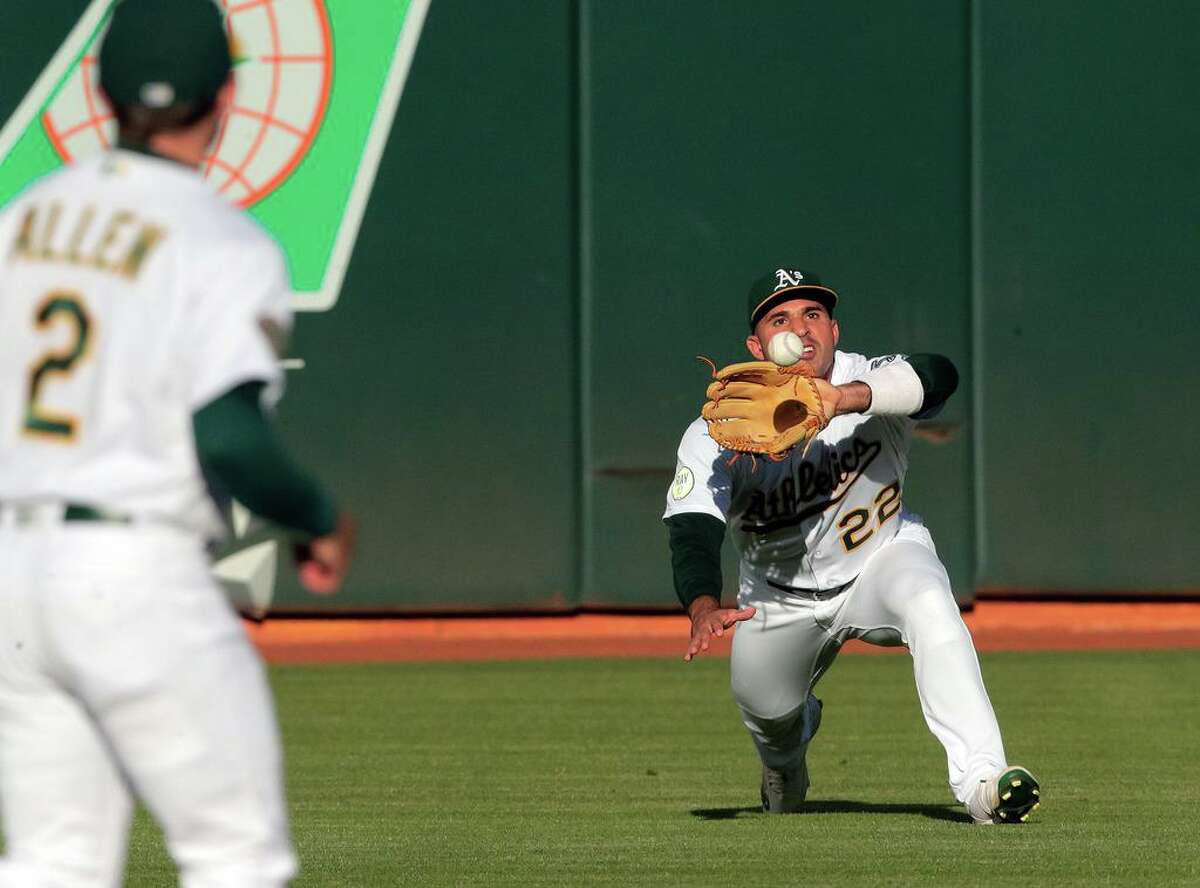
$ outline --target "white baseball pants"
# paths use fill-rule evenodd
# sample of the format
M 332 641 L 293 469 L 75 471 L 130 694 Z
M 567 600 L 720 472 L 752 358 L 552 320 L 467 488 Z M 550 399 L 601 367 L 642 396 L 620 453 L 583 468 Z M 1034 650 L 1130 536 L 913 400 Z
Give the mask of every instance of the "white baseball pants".
M 982 779 L 988 779 L 1006 765 L 999 726 L 984 685 L 972 640 L 951 593 L 949 579 L 924 526 L 908 525 L 868 560 L 863 571 L 844 593 L 825 601 L 809 601 L 743 575 L 738 606 L 754 605 L 756 616 L 738 626 L 732 643 L 731 688 L 764 764 L 783 770 L 805 755 L 817 703 L 811 691 L 847 639 L 856 638 L 884 646 L 907 644 L 912 656 L 918 694 L 927 725 L 946 750 L 950 786 L 957 800 L 966 803 Z
M 18 888 L 116 888 L 121 884 L 133 795 L 144 802 L 161 827 L 185 888 L 280 888 L 297 872 L 287 828 L 280 745 L 264 670 L 242 627 L 212 579 L 199 541 L 167 527 L 51 522 L 39 527 L 0 527 L 0 797 L 6 852 L 0 863 L 0 887 Z

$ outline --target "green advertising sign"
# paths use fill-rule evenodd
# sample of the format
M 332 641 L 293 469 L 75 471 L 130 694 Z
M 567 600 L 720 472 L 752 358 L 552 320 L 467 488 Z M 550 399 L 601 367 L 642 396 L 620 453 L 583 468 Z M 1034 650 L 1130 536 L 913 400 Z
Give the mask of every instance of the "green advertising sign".
M 325 311 L 335 305 L 430 0 L 222 0 L 236 60 L 234 106 L 203 170 L 212 187 L 245 208 L 279 240 L 289 257 L 297 311 Z M 112 0 L 93 0 L 0 133 L 0 206 L 40 175 L 110 146 L 115 139 L 115 122 L 97 86 L 96 51 L 107 22 Z

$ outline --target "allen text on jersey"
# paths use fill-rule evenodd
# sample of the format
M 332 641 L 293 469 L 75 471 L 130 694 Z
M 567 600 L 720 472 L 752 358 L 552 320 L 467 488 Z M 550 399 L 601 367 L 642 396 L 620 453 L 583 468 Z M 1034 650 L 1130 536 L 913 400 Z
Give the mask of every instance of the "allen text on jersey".
M 91 205 L 65 209 L 59 201 L 50 201 L 45 204 L 32 204 L 26 208 L 8 255 L 10 260 L 65 264 L 94 269 L 135 280 L 145 261 L 167 232 L 160 226 L 139 220 L 133 212 L 126 210 L 107 211 L 102 215 Z

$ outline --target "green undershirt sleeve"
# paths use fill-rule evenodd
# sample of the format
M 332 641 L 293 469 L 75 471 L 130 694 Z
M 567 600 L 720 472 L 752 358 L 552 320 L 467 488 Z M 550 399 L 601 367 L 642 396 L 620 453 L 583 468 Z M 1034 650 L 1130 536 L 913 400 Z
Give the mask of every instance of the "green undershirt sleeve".
M 956 367 L 950 359 L 938 354 L 912 354 L 905 359 L 918 375 L 925 393 L 921 410 L 912 416 L 917 419 L 927 419 L 936 415 L 957 389 L 959 382 L 959 377 Z
M 250 382 L 238 386 L 204 406 L 193 415 L 193 428 L 198 459 L 204 476 L 256 514 L 279 525 L 317 537 L 331 533 L 337 524 L 337 509 L 331 498 L 318 483 L 299 468 L 287 452 L 260 404 L 262 382 Z
M 675 590 L 685 610 L 696 598 L 710 594 L 720 602 L 722 590 L 721 551 L 726 525 L 714 516 L 702 513 L 682 513 L 664 519 L 669 531 L 669 541 Z

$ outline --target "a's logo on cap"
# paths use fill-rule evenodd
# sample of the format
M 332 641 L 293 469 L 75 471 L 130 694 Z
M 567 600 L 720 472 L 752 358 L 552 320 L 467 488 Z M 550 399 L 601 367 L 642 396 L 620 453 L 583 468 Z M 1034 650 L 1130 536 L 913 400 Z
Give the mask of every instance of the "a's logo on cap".
M 804 277 L 802 272 L 795 270 L 789 270 L 780 268 L 775 272 L 777 279 L 776 291 L 786 287 L 792 287 L 800 285 L 803 281 Z
M 139 97 L 143 105 L 149 108 L 165 108 L 174 103 L 176 94 L 175 90 L 171 84 L 164 82 L 150 82 L 144 84 L 139 91 Z

